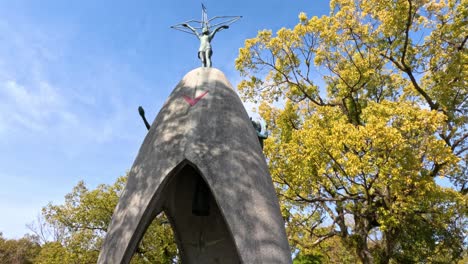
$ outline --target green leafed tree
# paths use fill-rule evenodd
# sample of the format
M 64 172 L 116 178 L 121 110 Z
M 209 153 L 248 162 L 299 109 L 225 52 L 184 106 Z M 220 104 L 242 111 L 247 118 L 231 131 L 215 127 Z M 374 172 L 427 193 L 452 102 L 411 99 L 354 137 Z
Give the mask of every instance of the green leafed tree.
M 13 264 L 30 264 L 35 263 L 34 261 L 36 257 L 39 253 L 41 249 L 37 237 L 26 235 L 25 237 L 18 239 L 5 239 L 0 231 L 0 263 Z
M 293 261 L 293 264 L 321 264 L 322 262 L 322 256 L 320 255 L 299 255 L 295 257 Z
M 243 99 L 261 103 L 258 110 L 271 129 L 271 136 L 265 143 L 265 152 L 281 204 L 292 249 L 301 256 L 311 254 L 331 239 L 339 238 L 342 245 L 363 263 L 453 263 L 460 259 L 465 249 L 467 194 L 468 55 L 467 51 L 468 29 L 468 0 L 397 0 L 391 1 L 357 0 L 331 0 L 329 16 L 308 18 L 304 12 L 299 15 L 299 23 L 292 29 L 282 28 L 274 36 L 270 30 L 260 31 L 256 37 L 245 41 L 245 47 L 241 48 L 235 65 L 244 78 L 238 87 Z M 450 184 L 454 187 L 444 187 L 436 183 L 437 177 Z
M 74 263 L 78 264 L 89 263 L 96 263 L 105 234 L 120 195 L 125 187 L 126 177 L 121 177 L 112 185 L 99 185 L 95 190 L 90 190 L 85 186 L 84 182 L 80 182 L 73 188 L 72 192 L 66 195 L 64 204 L 58 205 L 50 204 L 43 208 L 43 215 L 49 228 L 62 231 L 60 235 L 56 235 L 54 239 L 43 244 L 42 249 L 35 263 Z M 137 249 L 131 263 L 153 263 L 168 264 L 177 262 L 177 249 L 173 237 L 173 233 L 168 221 L 164 216 L 160 215 L 153 220 Z

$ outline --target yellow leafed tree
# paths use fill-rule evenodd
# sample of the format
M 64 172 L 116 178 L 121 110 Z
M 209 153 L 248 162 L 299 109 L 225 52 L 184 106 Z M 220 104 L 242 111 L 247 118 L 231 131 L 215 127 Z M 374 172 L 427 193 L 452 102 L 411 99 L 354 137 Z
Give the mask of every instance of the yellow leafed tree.
M 244 99 L 260 102 L 260 113 L 271 129 L 271 137 L 266 141 L 265 152 L 280 199 L 290 241 L 294 251 L 301 255 L 320 255 L 325 262 L 334 253 L 323 246 L 331 239 L 338 241 L 348 250 L 350 259 L 357 258 L 363 263 L 453 263 L 462 257 L 465 247 L 468 145 L 467 141 L 468 55 L 467 51 L 468 29 L 468 0 L 403 0 L 386 1 L 331 0 L 329 16 L 308 18 L 304 12 L 299 15 L 299 23 L 292 29 L 281 28 L 274 36 L 270 30 L 260 31 L 256 37 L 245 41 L 245 47 L 241 48 L 235 65 L 244 77 L 238 88 Z M 443 187 L 435 182 L 437 177 L 451 183 L 453 187 Z

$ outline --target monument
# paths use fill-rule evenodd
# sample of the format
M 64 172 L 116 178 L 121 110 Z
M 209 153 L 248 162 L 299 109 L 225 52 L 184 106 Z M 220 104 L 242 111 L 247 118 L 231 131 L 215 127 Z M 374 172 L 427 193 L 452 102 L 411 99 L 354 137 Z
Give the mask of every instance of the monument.
M 165 103 L 151 126 L 145 122 L 148 132 L 128 176 L 127 184 L 116 208 L 101 250 L 98 263 L 129 263 L 142 237 L 155 216 L 164 211 L 173 228 L 182 263 L 225 264 L 244 263 L 287 264 L 292 262 L 282 217 L 274 188 L 256 131 L 238 96 L 222 72 L 211 67 L 210 51 L 200 57 L 204 66 L 188 72 L 177 85 Z M 207 31 L 214 35 L 208 22 L 204 7 L 201 28 L 206 27 Z M 144 109 L 139 109 L 140 115 L 144 117 Z M 214 28 L 222 28 L 226 25 L 218 25 Z

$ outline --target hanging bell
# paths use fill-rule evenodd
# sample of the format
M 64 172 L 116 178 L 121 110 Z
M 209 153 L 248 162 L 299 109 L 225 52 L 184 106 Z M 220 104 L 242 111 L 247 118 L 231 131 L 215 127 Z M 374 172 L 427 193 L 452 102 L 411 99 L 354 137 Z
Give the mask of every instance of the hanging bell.
M 192 214 L 196 216 L 208 216 L 210 213 L 210 192 L 209 188 L 205 182 L 201 177 L 198 177 L 195 187 L 195 191 L 193 196 L 192 205 Z

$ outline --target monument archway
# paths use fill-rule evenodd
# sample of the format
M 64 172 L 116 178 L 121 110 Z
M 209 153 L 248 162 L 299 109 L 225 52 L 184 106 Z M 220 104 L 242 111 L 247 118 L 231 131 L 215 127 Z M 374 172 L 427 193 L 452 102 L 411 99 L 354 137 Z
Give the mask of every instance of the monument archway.
M 225 218 L 220 209 L 215 197 L 206 181 L 201 173 L 194 164 L 186 160 L 176 167 L 178 168 L 168 177 L 167 182 L 162 191 L 163 200 L 162 209 L 168 218 L 174 231 L 175 240 L 177 245 L 182 263 L 240 263 L 238 251 L 234 243 L 232 234 L 227 225 Z

